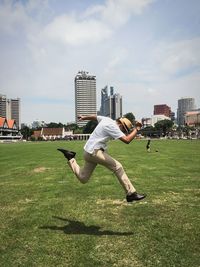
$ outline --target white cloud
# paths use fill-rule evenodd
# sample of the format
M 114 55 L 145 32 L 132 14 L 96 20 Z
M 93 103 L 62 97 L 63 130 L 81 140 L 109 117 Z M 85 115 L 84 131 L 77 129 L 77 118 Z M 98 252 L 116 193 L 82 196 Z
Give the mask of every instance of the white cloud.
M 105 5 L 103 9 L 101 9 L 102 15 L 102 19 L 110 24 L 114 26 L 119 26 L 123 25 L 128 21 L 132 14 L 133 15 L 141 14 L 144 9 L 145 8 L 155 0 L 108 0 Z
M 192 38 L 194 39 L 186 40 L 182 40 L 177 42 L 161 44 L 157 50 L 156 52 L 157 56 L 156 56 L 158 64 L 163 72 L 170 75 L 178 74 L 184 71 L 187 71 L 194 68 L 199 68 L 200 66 L 200 55 L 199 51 L 200 43 L 200 38 Z
M 107 63 L 105 68 L 103 72 L 104 76 L 108 79 L 111 80 L 109 79 L 115 80 L 115 78 L 119 71 L 122 67 L 123 63 L 125 64 L 125 60 L 126 60 L 128 56 L 128 52 L 126 49 L 118 47 L 114 47 L 112 51 L 107 57 Z
M 67 14 L 55 17 L 52 22 L 45 26 L 45 28 L 41 30 L 40 35 L 47 38 L 51 41 L 61 42 L 67 44 L 71 45 L 80 46 L 86 44 L 96 43 L 107 39 L 111 36 L 114 30 L 113 26 L 118 27 L 125 24 L 129 20 L 130 16 L 136 14 L 140 14 L 144 8 L 150 4 L 152 0 L 109 0 L 105 2 L 105 5 L 94 5 L 90 7 L 84 12 L 79 17 L 79 13 Z
M 13 6 L 11 1 L 6 1 L 5 3 L 1 5 L 0 12 L 0 29 L 3 33 L 10 34 L 15 34 L 16 29 L 20 28 L 21 30 L 25 29 L 27 24 L 29 24 L 29 20 L 28 16 L 27 16 L 24 8 L 21 4 L 17 4 L 17 3 Z
M 42 35 L 45 39 L 45 37 L 51 41 L 61 42 L 62 43 L 71 45 L 80 46 L 86 43 L 95 43 L 103 40 L 107 38 L 111 35 L 111 31 L 105 24 L 100 21 L 93 19 L 84 20 L 80 21 L 74 16 L 66 15 L 57 17 L 41 31 L 40 35 Z
M 155 1 L 156 0 L 107 0 L 104 5 L 93 5 L 88 7 L 82 15 L 83 18 L 93 16 L 98 17 L 99 20 L 113 28 L 116 28 L 126 24 L 132 15 L 138 15 L 142 13 L 146 7 L 150 5 L 151 3 Z
M 96 15 L 94 16 L 98 15 L 97 16 L 101 14 L 105 7 L 104 5 L 92 5 L 88 7 L 83 13 L 82 15 L 81 13 L 81 18 L 86 19 L 84 18 L 90 17 Z
M 24 33 L 27 33 L 33 30 L 36 25 L 38 26 L 44 20 L 47 15 L 49 16 L 51 12 L 48 6 L 48 0 L 42 0 L 26 1 L 24 5 L 23 3 L 19 1 L 18 1 L 7 0 L 2 3 L 0 3 L 0 31 L 4 34 L 12 34 L 16 35 Z
M 141 60 L 134 59 L 133 57 L 128 60 L 132 63 L 127 65 L 127 79 L 133 82 L 147 84 L 147 85 L 167 83 L 169 81 L 174 81 L 177 79 L 181 79 L 182 75 L 184 77 L 193 73 L 199 73 L 200 69 L 200 55 L 199 51 L 200 43 L 200 38 L 197 37 L 192 39 L 186 39 L 179 41 L 172 41 L 158 42 L 151 48 L 147 47 L 145 54 L 145 59 Z

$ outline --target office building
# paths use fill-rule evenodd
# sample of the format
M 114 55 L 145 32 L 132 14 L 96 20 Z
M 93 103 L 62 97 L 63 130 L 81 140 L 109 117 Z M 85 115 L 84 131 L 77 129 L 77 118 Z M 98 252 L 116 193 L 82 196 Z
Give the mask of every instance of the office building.
M 175 113 L 171 111 L 171 107 L 167 106 L 169 105 L 163 104 L 159 104 L 161 105 L 154 105 L 154 110 L 153 114 L 156 115 L 163 115 L 170 118 L 174 123 L 175 120 Z
M 0 94 L 0 117 L 6 118 L 7 112 L 7 100 L 5 95 Z
M 162 120 L 171 120 L 170 117 L 160 114 L 161 115 L 153 115 L 151 118 L 151 125 L 154 127 L 156 123 Z
M 20 99 L 18 98 L 14 99 L 9 99 L 7 103 L 8 103 L 8 119 L 14 119 L 18 128 L 20 129 L 21 128 L 21 124 L 20 107 Z
M 170 117 L 171 113 L 171 108 L 165 104 L 161 104 L 159 105 L 154 105 L 154 113 L 152 114 L 157 115 L 165 115 L 166 117 Z
M 102 89 L 101 90 L 101 104 L 100 111 L 100 115 L 105 116 L 107 115 L 105 115 L 106 113 L 106 101 L 108 98 L 108 86 L 106 86 Z
M 7 99 L 6 95 L 0 95 L 0 116 L 5 118 L 8 120 L 15 120 L 16 125 L 19 130 L 21 127 L 21 116 L 20 103 L 20 99 L 18 98 Z
M 184 126 L 185 124 L 185 116 L 186 112 L 191 111 L 195 109 L 195 102 L 194 98 L 182 98 L 178 100 L 177 118 L 177 122 L 178 126 Z
M 152 122 L 151 118 L 147 118 L 149 117 L 145 118 L 142 118 L 142 121 L 141 119 L 143 127 L 148 127 L 152 126 L 151 123 Z
M 193 126 L 195 127 L 200 126 L 200 109 L 196 109 L 198 110 L 190 111 L 186 112 L 185 115 L 185 125 L 189 126 Z
M 110 89 L 110 95 L 108 95 L 108 85 L 101 90 L 101 104 L 100 113 L 102 116 L 106 116 L 111 118 L 114 120 L 115 120 L 120 117 L 122 117 L 122 96 L 119 94 L 118 93 L 114 94 L 114 87 L 111 86 Z
M 77 75 L 75 77 L 75 114 L 76 118 L 75 119 L 78 126 L 81 127 L 86 125 L 88 121 L 78 121 L 77 117 L 78 117 L 79 114 L 84 115 L 96 114 L 97 113 L 96 100 L 96 76 L 91 75 L 90 76 L 88 72 L 83 71 L 79 71 Z
M 170 114 L 170 118 L 174 123 L 175 121 L 175 112 L 171 112 Z

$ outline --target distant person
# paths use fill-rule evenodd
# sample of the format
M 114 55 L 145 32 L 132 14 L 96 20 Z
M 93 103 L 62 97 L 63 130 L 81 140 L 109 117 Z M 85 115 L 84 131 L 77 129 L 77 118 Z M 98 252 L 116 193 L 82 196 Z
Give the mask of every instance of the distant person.
M 126 198 L 127 202 L 142 200 L 146 195 L 136 193 L 136 190 L 130 181 L 122 166 L 120 162 L 111 157 L 106 151 L 107 147 L 106 143 L 112 139 L 118 139 L 127 144 L 128 144 L 136 137 L 137 131 L 141 129 L 142 124 L 140 122 L 136 122 L 136 126 L 133 130 L 133 124 L 126 118 L 120 118 L 115 121 L 110 118 L 101 116 L 92 115 L 86 116 L 80 115 L 78 117 L 79 121 L 90 120 L 97 120 L 98 124 L 89 138 L 84 147 L 84 158 L 85 162 L 84 167 L 80 168 L 75 159 L 76 152 L 61 149 L 57 149 L 62 152 L 67 159 L 70 167 L 78 179 L 81 183 L 85 183 L 88 181 L 97 165 L 98 164 L 103 165 L 114 173 L 118 179 L 120 183 L 124 189 L 126 194 Z
M 151 140 L 149 139 L 146 146 L 147 152 L 150 152 L 151 151 L 150 146 L 150 144 Z

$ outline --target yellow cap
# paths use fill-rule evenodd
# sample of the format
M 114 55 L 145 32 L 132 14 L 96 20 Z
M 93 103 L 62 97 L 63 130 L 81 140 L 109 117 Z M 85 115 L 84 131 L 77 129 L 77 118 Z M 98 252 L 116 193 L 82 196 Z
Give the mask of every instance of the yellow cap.
M 125 118 L 120 118 L 119 120 L 123 126 L 127 133 L 133 128 L 133 126 L 129 119 Z

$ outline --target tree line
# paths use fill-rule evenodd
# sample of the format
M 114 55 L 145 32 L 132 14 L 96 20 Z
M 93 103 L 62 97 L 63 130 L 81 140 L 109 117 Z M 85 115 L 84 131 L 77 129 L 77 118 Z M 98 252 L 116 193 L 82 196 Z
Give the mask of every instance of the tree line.
M 139 133 L 144 136 L 147 137 L 159 137 L 168 135 L 170 131 L 171 131 L 175 130 L 173 121 L 169 120 L 162 120 L 155 123 L 154 127 L 152 126 L 148 126 L 144 128 L 141 129 Z M 90 121 L 83 127 L 79 127 L 76 123 L 66 124 L 61 123 L 51 122 L 45 125 L 45 127 L 50 128 L 63 128 L 63 127 L 68 131 L 73 131 L 74 134 L 81 134 L 81 133 L 85 134 L 92 133 L 95 128 L 97 125 L 97 121 Z M 42 127 L 33 128 L 27 127 L 29 126 L 24 126 L 21 130 L 21 135 L 22 133 L 24 139 L 28 140 L 33 134 L 34 130 L 41 130 Z M 124 114 L 123 118 L 124 117 L 128 118 L 132 123 L 134 126 L 135 122 L 135 117 L 133 113 L 131 112 L 127 112 L 129 113 Z M 186 131 L 190 129 L 190 127 L 186 126 L 181 128 L 175 129 L 182 131 L 182 130 Z

